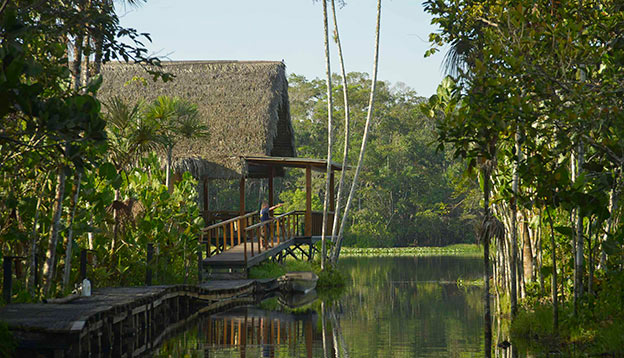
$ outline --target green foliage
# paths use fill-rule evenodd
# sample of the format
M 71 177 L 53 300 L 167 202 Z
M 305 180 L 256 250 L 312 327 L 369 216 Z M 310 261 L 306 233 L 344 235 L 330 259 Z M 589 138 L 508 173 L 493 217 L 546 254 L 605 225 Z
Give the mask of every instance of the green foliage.
M 421 114 L 420 103 L 424 100 L 407 87 L 382 82 L 378 84 L 374 117 L 379 119 L 372 124 L 366 159 L 353 204 L 344 245 L 362 247 L 390 247 L 416 245 L 443 245 L 460 242 L 474 242 L 474 236 L 472 228 L 474 217 L 471 213 L 476 202 L 471 197 L 474 184 L 460 178 L 463 164 L 431 146 L 435 133 L 435 121 Z M 324 82 L 320 80 L 308 80 L 301 76 L 292 75 L 289 79 L 289 94 L 298 154 L 305 157 L 322 157 L 326 156 L 327 111 Z M 368 75 L 361 73 L 349 73 L 346 78 L 349 89 L 352 133 L 361 133 L 365 123 L 370 89 Z M 284 180 L 284 189 L 279 197 L 289 205 L 285 210 L 292 208 L 302 209 L 305 202 L 303 172 L 292 170 Z M 342 102 L 342 86 L 335 86 L 335 105 L 336 133 L 343 131 L 344 106 Z M 324 189 L 322 178 L 313 177 L 313 203 L 318 202 L 320 210 Z M 353 135 L 350 144 L 349 163 L 355 164 L 361 143 L 359 136 Z M 342 159 L 343 137 L 337 136 L 334 157 L 339 163 Z M 349 171 L 346 180 L 347 186 L 353 173 Z
M 9 330 L 8 325 L 4 322 L 0 321 L 0 357 L 13 357 L 14 353 L 17 346 L 12 334 Z
M 415 247 L 393 248 L 362 248 L 346 247 L 341 250 L 341 256 L 347 257 L 354 256 L 427 256 L 450 255 L 473 256 L 482 256 L 483 250 L 481 246 L 474 244 L 456 244 L 443 247 Z

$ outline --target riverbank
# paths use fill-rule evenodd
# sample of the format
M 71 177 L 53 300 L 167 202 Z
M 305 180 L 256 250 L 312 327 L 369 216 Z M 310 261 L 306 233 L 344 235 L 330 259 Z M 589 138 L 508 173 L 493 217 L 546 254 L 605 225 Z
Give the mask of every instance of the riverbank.
M 381 248 L 366 248 L 344 247 L 341 250 L 340 257 L 367 256 L 425 256 L 448 255 L 475 256 L 483 256 L 483 248 L 475 244 L 455 244 L 442 247 L 403 247 Z
M 324 291 L 322 290 L 344 287 L 346 281 L 343 274 L 342 274 L 336 269 L 329 267 L 322 271 L 319 263 L 315 261 L 312 262 L 286 259 L 283 264 L 268 261 L 261 264 L 250 269 L 249 278 L 254 279 L 273 279 L 281 276 L 288 272 L 299 271 L 310 271 L 315 273 L 319 278 L 317 285 L 317 291 Z
M 511 328 L 512 340 L 521 352 L 544 354 L 554 352 L 568 356 L 624 356 L 624 275 L 619 273 L 605 279 L 592 295 L 586 294 L 579 304 L 576 316 L 571 301 L 559 305 L 559 318 L 558 331 L 553 328 L 552 306 L 550 302 L 539 302 L 524 307 L 512 323 Z

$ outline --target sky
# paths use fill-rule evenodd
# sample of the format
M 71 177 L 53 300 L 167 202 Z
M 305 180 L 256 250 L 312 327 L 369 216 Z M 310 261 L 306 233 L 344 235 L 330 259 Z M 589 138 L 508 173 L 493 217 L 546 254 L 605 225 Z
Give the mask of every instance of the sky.
M 153 42 L 145 45 L 151 53 L 169 60 L 284 60 L 288 74 L 304 75 L 308 79 L 325 77 L 322 11 L 322 2 L 310 0 L 225 0 L 217 1 L 195 0 L 148 0 L 137 7 L 117 5 L 122 26 L 134 28 L 141 32 L 150 33 Z M 431 17 L 425 13 L 421 0 L 383 0 L 382 11 L 378 79 L 394 83 L 402 82 L 416 91 L 418 95 L 427 97 L 433 94 L 444 74 L 441 66 L 443 52 L 424 59 L 424 52 L 429 48 L 428 35 L 436 30 L 430 23 Z M 338 23 L 347 72 L 372 72 L 373 66 L 376 0 L 346 0 L 346 5 L 337 10 Z M 330 51 L 332 73 L 340 72 L 336 46 L 332 40 Z M 330 30 L 334 26 L 330 20 Z

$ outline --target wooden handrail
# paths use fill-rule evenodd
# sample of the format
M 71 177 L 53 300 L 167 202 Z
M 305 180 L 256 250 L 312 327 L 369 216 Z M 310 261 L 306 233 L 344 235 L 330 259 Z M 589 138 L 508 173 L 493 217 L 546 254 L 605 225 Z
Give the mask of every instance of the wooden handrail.
M 241 216 L 238 216 L 212 225 L 201 229 L 203 230 L 201 231 L 206 231 L 222 226 L 226 225 L 232 222 L 238 221 L 238 220 L 247 218 L 258 214 L 259 212 L 258 211 L 254 211 Z
M 270 224 L 280 219 L 289 215 L 295 214 L 298 212 L 294 211 L 290 211 L 290 212 L 285 213 L 267 220 L 261 222 L 247 227 L 246 228 L 245 230 L 250 230 L 254 229 L 258 227 L 262 227 L 264 225 Z

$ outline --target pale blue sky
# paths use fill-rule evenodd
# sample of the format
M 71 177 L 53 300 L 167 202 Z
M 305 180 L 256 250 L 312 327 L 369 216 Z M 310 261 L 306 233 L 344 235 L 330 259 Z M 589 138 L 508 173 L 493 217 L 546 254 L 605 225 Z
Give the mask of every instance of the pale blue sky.
M 323 41 L 322 4 L 311 0 L 226 0 L 216 1 L 194 0 L 149 0 L 138 8 L 118 7 L 122 26 L 135 28 L 141 32 L 147 32 L 152 35 L 153 43 L 147 45 L 148 49 L 158 55 L 174 60 L 285 60 L 287 72 L 303 75 L 310 79 L 317 77 L 323 78 L 325 71 Z M 430 16 L 423 11 L 422 0 L 383 0 L 382 7 L 380 50 L 379 79 L 395 82 L 404 82 L 422 96 L 431 96 L 444 74 L 440 66 L 443 57 L 440 53 L 425 59 L 424 54 L 429 47 L 427 35 L 435 29 L 430 25 Z M 376 0 L 347 0 L 344 8 L 338 10 L 338 20 L 347 71 L 372 72 Z M 339 66 L 335 46 L 332 41 L 332 72 L 339 73 Z

